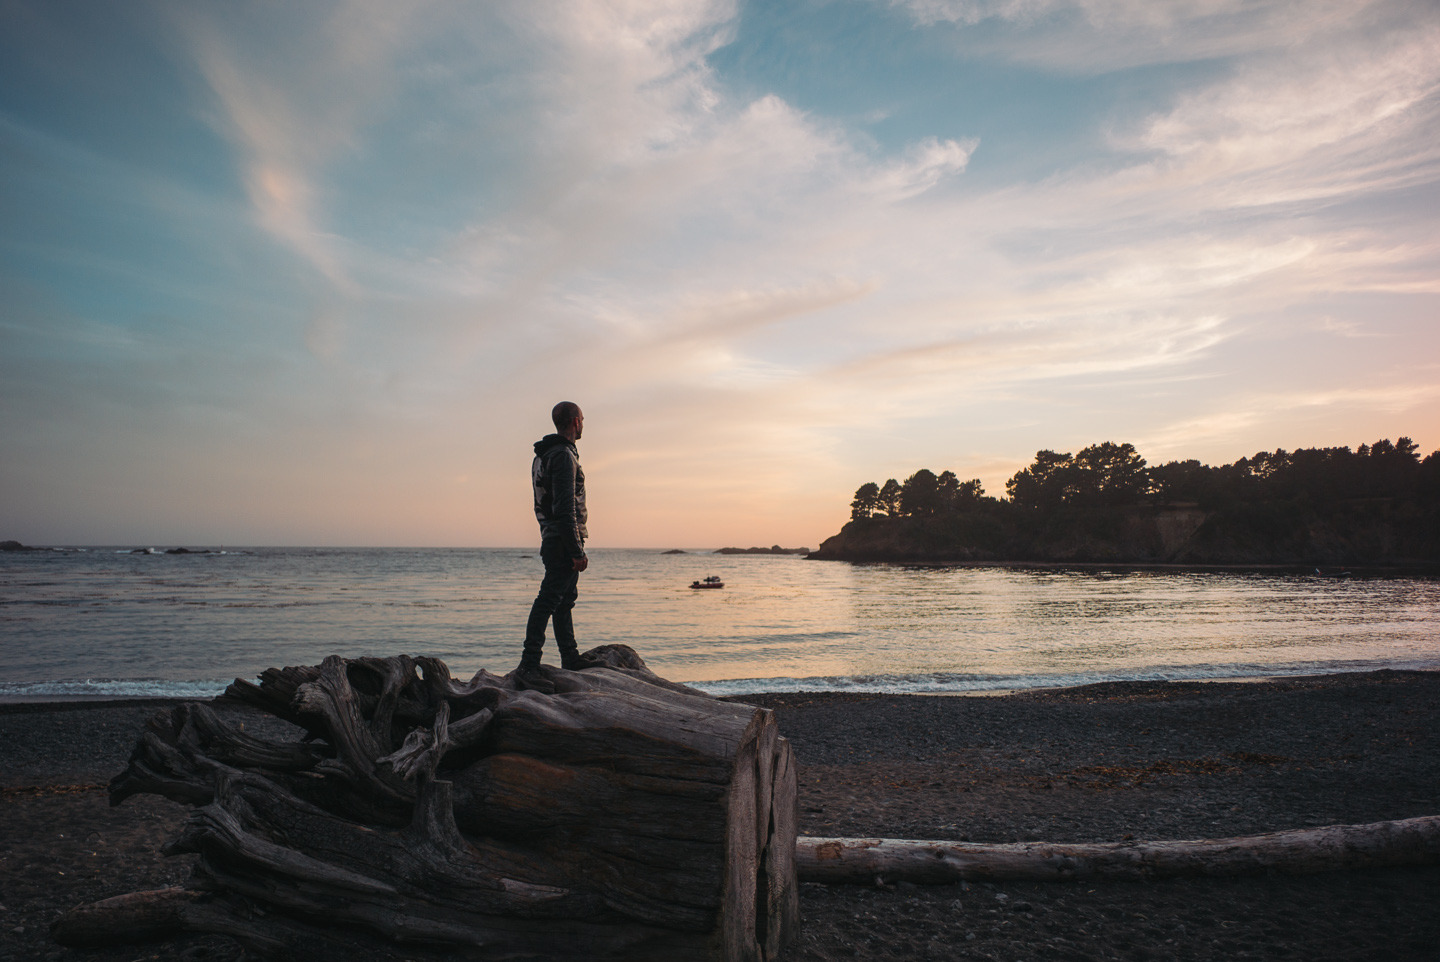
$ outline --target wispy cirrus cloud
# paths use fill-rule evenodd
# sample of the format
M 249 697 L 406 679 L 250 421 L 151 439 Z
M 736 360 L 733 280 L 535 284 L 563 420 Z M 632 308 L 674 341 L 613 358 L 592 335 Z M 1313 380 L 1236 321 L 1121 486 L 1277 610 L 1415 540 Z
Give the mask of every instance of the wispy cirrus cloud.
M 177 27 L 187 39 L 196 67 L 214 95 L 217 110 L 211 113 L 220 132 L 235 145 L 244 183 L 259 224 L 342 290 L 353 284 L 324 222 L 320 196 L 325 168 L 341 150 L 355 149 L 361 128 L 392 81 L 393 57 L 424 5 L 396 6 L 362 0 L 352 0 L 338 5 L 309 7 L 279 30 L 277 24 L 244 17 L 240 11 L 220 12 L 186 8 L 176 10 Z
M 1110 72 L 1131 67 L 1235 57 L 1295 47 L 1315 37 L 1357 31 L 1410 10 L 1423 10 L 1423 2 L 1394 3 L 1383 0 L 1317 0 L 1303 4 L 1292 0 L 1048 0 L 884 0 L 922 25 L 985 29 L 964 31 L 953 38 L 959 50 L 1083 73 Z
M 1132 138 L 1118 140 L 1117 147 L 1158 152 L 1165 160 L 1156 173 L 1171 190 L 1202 184 L 1218 202 L 1233 206 L 1295 202 L 1401 187 L 1434 179 L 1440 151 L 1432 135 L 1440 105 L 1440 18 L 1404 30 L 1340 40 L 1275 61 L 1270 59 L 1241 66 L 1231 78 L 1181 97 L 1172 109 L 1150 118 Z

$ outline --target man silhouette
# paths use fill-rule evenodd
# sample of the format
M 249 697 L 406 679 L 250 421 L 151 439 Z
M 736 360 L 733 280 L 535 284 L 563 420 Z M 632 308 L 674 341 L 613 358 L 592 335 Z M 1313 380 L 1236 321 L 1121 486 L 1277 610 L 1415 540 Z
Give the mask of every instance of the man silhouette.
M 555 405 L 551 415 L 556 431 L 535 442 L 531 472 L 536 516 L 541 530 L 541 556 L 545 574 L 528 618 L 522 659 L 515 673 L 526 687 L 549 687 L 549 683 L 538 672 L 543 653 L 546 624 L 551 621 L 563 668 L 579 669 L 580 663 L 571 612 L 578 595 L 578 575 L 589 566 L 584 546 L 587 519 L 585 481 L 575 444 L 582 435 L 584 417 L 575 402 L 563 401 Z

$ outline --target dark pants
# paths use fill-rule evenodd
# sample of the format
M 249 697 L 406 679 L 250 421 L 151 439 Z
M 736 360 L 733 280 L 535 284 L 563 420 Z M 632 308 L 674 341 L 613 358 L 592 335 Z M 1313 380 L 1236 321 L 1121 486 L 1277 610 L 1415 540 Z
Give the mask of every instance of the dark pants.
M 543 653 L 546 624 L 553 619 L 554 636 L 564 662 L 574 658 L 578 653 L 572 618 L 572 610 L 578 595 L 578 573 L 574 568 L 573 560 L 560 539 L 543 539 L 540 552 L 544 568 L 544 576 L 539 591 L 531 609 L 527 624 L 522 664 L 533 666 L 539 665 Z

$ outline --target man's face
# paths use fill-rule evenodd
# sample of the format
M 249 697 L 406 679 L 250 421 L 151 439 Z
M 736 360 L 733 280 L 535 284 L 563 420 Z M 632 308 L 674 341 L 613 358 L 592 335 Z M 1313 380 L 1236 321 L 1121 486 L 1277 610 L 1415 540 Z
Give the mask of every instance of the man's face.
M 576 440 L 579 440 L 582 435 L 584 418 L 583 413 L 580 413 L 574 418 L 573 423 L 574 436 Z

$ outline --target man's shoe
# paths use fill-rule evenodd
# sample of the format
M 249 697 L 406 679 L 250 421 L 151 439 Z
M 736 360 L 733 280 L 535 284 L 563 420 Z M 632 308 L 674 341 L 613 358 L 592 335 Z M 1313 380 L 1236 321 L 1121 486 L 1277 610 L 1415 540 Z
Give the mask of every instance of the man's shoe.
M 526 666 L 523 662 L 521 666 L 515 670 L 514 675 L 517 690 L 535 691 L 544 694 L 555 694 L 555 685 L 537 666 L 533 667 Z

